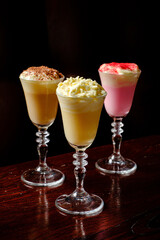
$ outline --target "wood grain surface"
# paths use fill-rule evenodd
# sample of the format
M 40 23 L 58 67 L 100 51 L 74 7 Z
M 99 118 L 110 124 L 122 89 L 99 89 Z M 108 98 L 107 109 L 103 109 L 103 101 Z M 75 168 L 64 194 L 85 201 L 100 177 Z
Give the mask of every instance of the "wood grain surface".
M 38 161 L 32 161 L 0 168 L 0 240 L 38 240 L 63 239 L 67 240 L 90 239 L 94 240 L 115 239 L 160 239 L 160 136 L 149 136 L 142 138 L 126 141 L 122 143 L 122 155 L 135 161 L 138 165 L 138 169 L 133 175 L 121 178 L 115 175 L 109 176 L 100 174 L 95 168 L 95 163 L 97 159 L 107 156 L 112 153 L 112 145 L 103 146 L 87 149 L 88 156 L 88 161 L 87 172 L 84 185 L 86 190 L 90 193 L 94 193 L 98 195 L 103 199 L 105 204 L 103 212 L 97 216 L 87 218 L 83 217 L 64 215 L 57 210 L 54 203 L 56 198 L 63 193 L 71 193 L 75 188 L 75 180 L 73 172 L 74 167 L 72 164 L 72 153 L 51 157 L 47 159 L 48 165 L 62 171 L 66 177 L 64 184 L 62 186 L 55 188 L 39 187 L 33 188 L 25 186 L 20 180 L 20 176 L 24 170 L 35 167 Z

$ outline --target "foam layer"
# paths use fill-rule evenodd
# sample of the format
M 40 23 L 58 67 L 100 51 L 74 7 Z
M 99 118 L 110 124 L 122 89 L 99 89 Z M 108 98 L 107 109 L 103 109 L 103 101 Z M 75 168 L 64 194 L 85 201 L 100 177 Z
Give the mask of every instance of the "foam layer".
M 41 67 L 30 67 L 22 72 L 20 75 L 20 79 L 28 80 L 41 81 L 54 81 L 58 80 L 62 78 L 64 78 L 63 74 L 58 71 L 58 70 L 44 66 L 39 66 Z
M 118 74 L 122 75 L 123 74 L 128 74 L 126 75 L 139 72 L 140 70 L 137 64 L 133 63 L 119 63 L 113 62 L 111 63 L 105 63 L 100 66 L 99 71 L 112 74 Z

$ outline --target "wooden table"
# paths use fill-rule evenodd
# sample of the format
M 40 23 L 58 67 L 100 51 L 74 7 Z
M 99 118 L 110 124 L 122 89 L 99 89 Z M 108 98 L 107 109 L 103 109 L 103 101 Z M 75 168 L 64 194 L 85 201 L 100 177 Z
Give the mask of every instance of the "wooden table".
M 32 161 L 10 166 L 1 167 L 0 176 L 0 240 L 8 239 L 15 240 L 27 240 L 74 239 L 89 239 L 93 240 L 116 239 L 160 239 L 160 136 L 151 136 L 122 142 L 122 155 L 131 158 L 137 163 L 138 167 L 136 173 L 130 176 L 122 178 L 102 175 L 96 170 L 94 165 L 96 160 L 109 155 L 112 151 L 112 145 L 91 148 L 87 150 L 89 163 L 87 167 L 87 173 L 85 179 L 85 189 L 90 193 L 94 193 L 98 195 L 103 199 L 105 204 L 103 212 L 97 216 L 88 218 L 84 217 L 67 216 L 59 213 L 54 204 L 56 198 L 63 193 L 71 193 L 75 187 L 75 181 L 73 171 L 74 167 L 72 164 L 72 153 L 52 157 L 48 158 L 48 164 L 63 171 L 66 177 L 64 184 L 57 188 L 48 188 L 44 187 L 30 188 L 23 185 L 20 180 L 20 176 L 24 170 L 37 165 L 37 161 Z

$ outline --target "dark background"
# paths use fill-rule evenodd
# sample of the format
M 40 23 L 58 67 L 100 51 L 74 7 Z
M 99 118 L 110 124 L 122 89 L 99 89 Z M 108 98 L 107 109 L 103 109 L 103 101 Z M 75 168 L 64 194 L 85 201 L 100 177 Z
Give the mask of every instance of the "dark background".
M 130 1 L 94 1 L 80 0 L 82 1 L 71 0 L 21 1 L 12 1 L 6 0 L 1 4 L 0 13 L 0 87 L 1 91 L 0 98 L 0 166 L 37 159 L 35 136 L 36 129 L 30 121 L 28 116 L 23 93 L 19 79 L 19 75 L 22 71 L 30 66 L 46 65 L 57 69 L 66 76 L 78 76 L 89 77 L 100 82 L 97 70 L 102 63 L 115 61 L 120 62 L 133 62 L 137 63 L 142 71 L 136 90 L 132 108 L 129 114 L 124 120 L 124 127 L 123 140 L 156 134 L 159 134 L 159 98 L 158 94 L 159 82 L 159 41 L 159 18 L 158 11 L 159 7 L 158 3 L 150 2 Z M 74 151 L 68 144 L 64 136 L 60 110 L 58 110 L 56 121 L 49 129 L 50 135 L 49 151 L 48 156 Z M 111 138 L 110 125 L 112 121 L 103 108 L 97 135 L 92 147 L 111 143 Z

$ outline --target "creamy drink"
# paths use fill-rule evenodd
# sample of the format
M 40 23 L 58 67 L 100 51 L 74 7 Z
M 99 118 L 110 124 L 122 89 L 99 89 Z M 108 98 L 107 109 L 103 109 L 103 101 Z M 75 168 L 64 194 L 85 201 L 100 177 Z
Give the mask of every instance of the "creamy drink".
M 113 62 L 113 63 L 106 64 L 102 64 L 99 69 L 99 73 L 102 84 L 102 85 L 107 92 L 108 93 L 107 98 L 106 98 L 104 103 L 107 113 L 112 117 L 119 117 L 126 116 L 130 110 L 132 103 L 136 86 L 140 73 L 140 71 L 137 65 L 133 63 L 117 63 Z
M 92 143 L 96 135 L 97 130 L 101 111 L 106 93 L 104 89 L 97 82 L 90 79 L 86 79 L 81 77 L 74 78 L 70 77 L 63 82 L 58 84 L 58 87 L 56 91 L 60 105 L 62 116 L 64 129 L 66 138 L 68 142 L 76 151 L 73 155 L 74 159 L 73 163 L 75 166 L 74 172 L 76 180 L 76 188 L 74 192 L 69 195 L 64 194 L 58 197 L 55 202 L 56 207 L 61 211 L 69 214 L 78 215 L 84 215 L 86 216 L 98 214 L 102 211 L 104 205 L 103 201 L 99 196 L 92 194 L 86 192 L 83 186 L 85 173 L 86 171 L 85 167 L 88 163 L 86 160 L 88 155 L 84 152 Z
M 83 147 L 88 146 L 92 143 L 96 135 L 97 130 L 101 111 L 104 99 L 106 93 L 104 90 L 97 82 L 90 79 L 85 79 L 81 77 L 71 78 L 66 79 L 63 83 L 59 83 L 57 90 L 57 94 L 59 101 L 61 109 L 65 135 L 69 143 L 75 146 L 79 146 Z
M 26 100 L 28 112 L 30 118 L 33 123 L 38 126 L 47 126 L 51 125 L 54 121 L 56 117 L 58 102 L 56 94 L 56 90 L 58 83 L 64 79 L 64 78 L 63 74 L 59 73 L 57 70 L 43 66 L 39 67 L 31 67 L 21 73 L 20 78 L 23 88 Z
M 129 159 L 124 158 L 120 153 L 120 148 L 122 139 L 123 125 L 122 120 L 129 112 L 132 105 L 135 90 L 141 71 L 136 63 L 119 63 L 113 62 L 111 63 L 105 63 L 101 65 L 99 69 L 99 73 L 102 85 L 107 92 L 107 96 L 104 102 L 105 108 L 109 116 L 113 118 L 112 128 L 111 133 L 112 131 L 113 152 L 112 155 L 106 158 L 100 159 L 96 162 L 96 168 L 104 173 L 124 175 L 128 175 L 136 171 L 137 166 L 135 162 Z
M 21 179 L 25 184 L 33 186 L 58 186 L 62 184 L 64 180 L 64 174 L 60 171 L 56 169 L 52 169 L 47 165 L 46 160 L 48 149 L 48 145 L 49 139 L 47 138 L 49 135 L 48 128 L 54 121 L 56 117 L 57 110 L 58 104 L 58 100 L 56 94 L 56 90 L 58 83 L 62 81 L 64 78 L 63 74 L 59 73 L 57 70 L 43 66 L 39 67 L 31 67 L 21 73 L 20 76 L 21 83 L 23 88 L 27 106 L 29 116 L 32 122 L 38 129 L 36 135 L 37 137 L 36 142 L 38 143 L 37 147 L 39 158 L 39 165 L 34 169 L 28 169 L 22 174 Z

